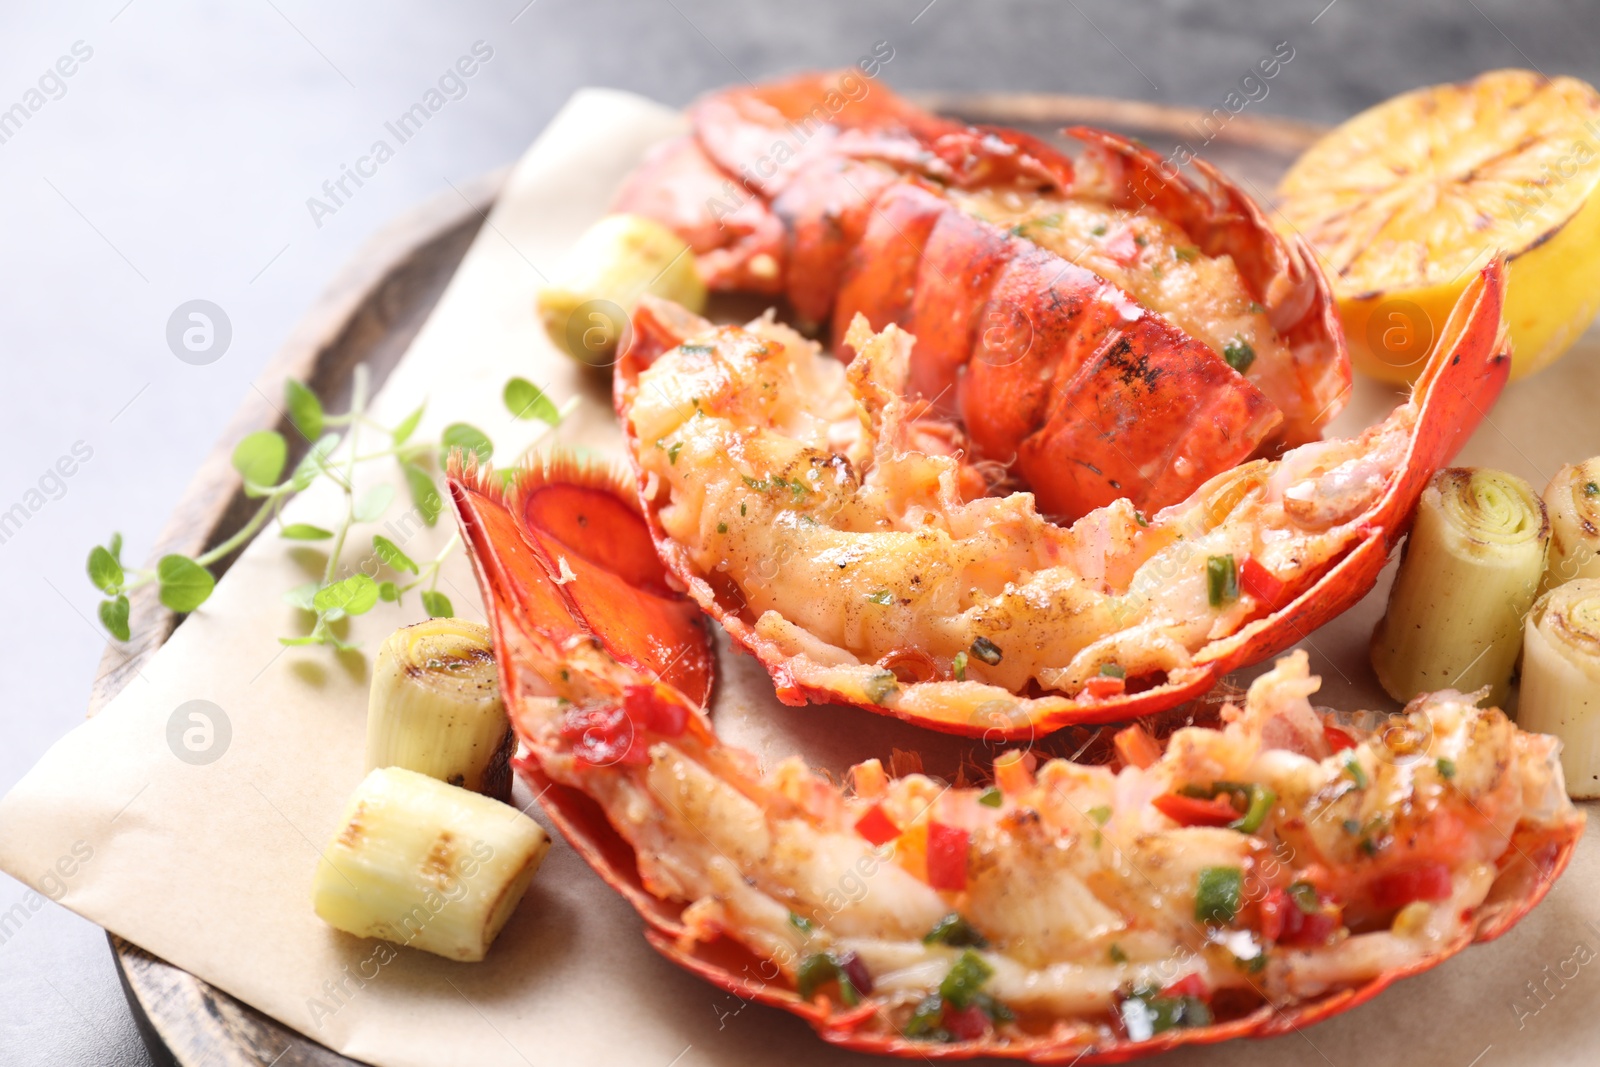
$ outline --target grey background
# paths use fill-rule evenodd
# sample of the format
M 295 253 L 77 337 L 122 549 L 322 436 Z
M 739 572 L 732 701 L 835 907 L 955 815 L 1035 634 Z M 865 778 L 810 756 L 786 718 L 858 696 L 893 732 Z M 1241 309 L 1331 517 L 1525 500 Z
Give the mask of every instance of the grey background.
M 120 529 L 129 560 L 142 560 L 166 514 L 268 358 L 340 263 L 392 214 L 519 155 L 575 87 L 596 84 L 629 88 L 677 105 L 714 86 L 811 66 L 849 65 L 883 39 L 895 48 L 884 77 L 901 90 L 1026 90 L 1119 96 L 1212 108 L 1276 41 L 1289 40 L 1296 54 L 1255 109 L 1332 122 L 1400 90 L 1512 65 L 1600 80 L 1600 9 L 1581 0 L 1340 0 L 976 2 L 911 0 L 719 5 L 698 0 L 312 3 L 308 0 L 238 0 L 229 4 L 142 0 L 46 5 L 11 2 L 0 17 L 0 111 L 15 103 L 78 41 L 94 53 L 0 150 L 0 350 L 4 363 L 0 512 L 17 503 L 76 442 L 93 454 L 0 549 L 0 647 L 5 648 L 0 789 L 9 788 L 55 739 L 79 721 L 104 642 L 83 568 L 87 547 Z M 0 942 L 0 1064 L 148 1064 L 120 991 L 102 931 L 50 904 Z M 480 39 L 495 53 L 450 104 L 332 216 L 315 223 L 305 204 Z M 227 311 L 234 335 L 224 358 L 203 367 L 178 361 L 164 343 L 169 314 L 189 299 L 211 299 Z M 0 913 L 22 898 L 22 886 L 0 875 Z

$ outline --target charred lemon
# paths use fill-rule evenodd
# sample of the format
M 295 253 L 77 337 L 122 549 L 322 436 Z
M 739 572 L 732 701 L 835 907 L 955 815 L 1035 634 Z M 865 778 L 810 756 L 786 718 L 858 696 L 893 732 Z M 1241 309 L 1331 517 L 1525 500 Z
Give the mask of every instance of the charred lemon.
M 1308 149 L 1279 185 L 1283 225 L 1310 240 L 1333 282 L 1353 361 L 1362 371 L 1392 382 L 1414 379 L 1461 291 L 1498 250 L 1512 260 L 1504 313 L 1513 350 L 1513 378 L 1534 372 L 1557 359 L 1585 329 L 1600 307 L 1600 93 L 1580 80 L 1505 69 L 1462 83 L 1418 89 L 1377 105 L 1336 128 Z

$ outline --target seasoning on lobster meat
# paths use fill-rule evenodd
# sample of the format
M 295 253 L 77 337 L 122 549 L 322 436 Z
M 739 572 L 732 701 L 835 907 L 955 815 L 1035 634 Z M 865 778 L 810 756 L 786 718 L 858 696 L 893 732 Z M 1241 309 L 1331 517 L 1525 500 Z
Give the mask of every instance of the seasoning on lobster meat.
M 613 208 L 661 221 L 691 245 L 709 288 L 784 295 L 801 321 L 832 321 L 834 342 L 849 355 L 849 326 L 859 312 L 876 331 L 896 324 L 917 337 L 907 384 L 938 415 L 960 417 L 964 442 L 978 459 L 1009 468 L 1031 489 L 1044 513 L 1069 521 L 1122 497 L 1150 511 L 1181 500 L 1209 478 L 1251 457 L 1314 440 L 1347 399 L 1351 373 L 1329 288 L 1302 242 L 1277 236 L 1251 198 L 1199 160 L 1197 184 L 1148 149 L 1110 133 L 1081 127 L 1067 132 L 1085 147 L 1077 161 L 1035 137 L 1004 129 L 976 128 L 918 110 L 886 89 L 845 71 L 714 93 L 690 108 L 693 133 L 656 150 L 621 190 Z
M 1504 265 L 1496 260 L 1467 288 L 1411 398 L 1358 437 L 1314 442 L 1218 474 L 1185 499 L 1152 513 L 1120 499 L 1065 526 L 1049 521 L 1029 493 L 989 496 L 964 456 L 928 429 L 906 385 L 919 341 L 893 325 L 874 335 L 859 318 L 849 336 L 857 358 L 846 368 L 770 316 L 744 328 L 715 326 L 672 305 L 646 300 L 635 315 L 636 341 L 617 369 L 616 396 L 650 529 L 661 558 L 694 600 L 767 667 L 784 702 L 847 702 L 948 732 L 1003 738 L 1032 736 L 1074 723 L 1126 720 L 1198 697 L 1229 671 L 1281 651 L 1361 599 L 1406 529 L 1426 481 L 1453 455 L 1498 394 L 1511 363 L 1501 343 Z
M 1003 787 L 949 786 L 919 773 L 890 778 L 875 764 L 849 776 L 873 791 L 864 797 L 790 759 L 770 771 L 716 737 L 705 709 L 709 640 L 667 588 L 626 485 L 558 459 L 554 468 L 521 472 L 506 489 L 494 474 L 453 459 L 448 486 L 487 606 L 508 712 L 528 757 L 519 767 L 570 844 L 645 917 L 649 942 L 670 959 L 727 990 L 801 1015 L 825 1040 L 864 1051 L 910 1056 L 998 1056 L 1060 1062 L 1113 1062 L 1181 1045 L 1282 1033 L 1362 1003 L 1391 983 L 1505 931 L 1541 898 L 1568 861 L 1585 819 L 1567 800 L 1553 738 L 1520 732 L 1504 714 L 1450 691 L 1412 703 L 1402 731 L 1430 738 L 1424 751 L 1387 745 L 1396 723 L 1352 735 L 1353 747 L 1335 753 L 1308 699 L 1319 687 L 1299 652 L 1253 683 L 1243 707 L 1225 707 L 1220 728 L 1181 728 L 1148 766 L 1100 767 L 1006 756 Z M 1247 811 L 1228 826 L 1188 824 L 1155 800 L 1168 795 L 1232 798 Z M 570 723 L 620 717 L 630 743 L 597 760 Z M 862 832 L 877 813 L 898 835 Z M 869 893 L 840 894 L 847 876 L 867 882 Z M 606 536 L 590 536 L 587 523 L 605 513 Z

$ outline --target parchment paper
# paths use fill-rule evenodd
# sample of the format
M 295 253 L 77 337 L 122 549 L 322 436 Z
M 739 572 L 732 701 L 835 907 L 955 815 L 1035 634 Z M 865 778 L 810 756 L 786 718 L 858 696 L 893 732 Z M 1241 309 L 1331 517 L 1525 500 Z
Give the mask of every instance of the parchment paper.
M 666 962 L 646 946 L 637 916 L 560 842 L 485 963 L 462 964 L 337 933 L 314 917 L 309 901 L 312 872 L 349 793 L 363 776 L 366 661 L 321 650 L 282 650 L 275 638 L 304 623 L 280 596 L 321 567 L 321 557 L 267 534 L 252 544 L 198 611 L 115 701 L 60 741 L 0 804 L 0 867 L 85 916 L 347 1055 L 379 1065 L 638 1064 L 648 1066 L 868 1063 L 824 1044 L 792 1016 L 728 996 Z M 616 185 L 648 145 L 680 129 L 679 115 L 625 94 L 586 90 L 575 97 L 523 159 L 440 304 L 377 400 L 377 415 L 391 425 L 426 397 L 425 435 L 464 419 L 489 432 L 501 463 L 513 461 L 539 425 L 512 421 L 498 399 L 506 377 L 522 373 L 560 399 L 584 398 L 560 433 L 562 440 L 615 451 L 619 440 L 605 392 L 549 346 L 531 315 L 532 292 L 571 241 L 603 211 Z M 1600 990 L 1600 850 L 1592 826 L 1571 869 L 1540 908 L 1497 944 L 1477 947 L 1357 1010 L 1295 1035 L 1171 1054 L 1164 1063 L 1557 1064 L 1595 1063 L 1600 1024 L 1591 1006 Z M 781 707 L 755 662 L 721 648 L 716 718 L 724 735 L 771 761 L 795 751 L 834 768 L 897 746 L 925 751 L 934 770 L 972 749 L 853 709 Z M 1509 389 L 1462 459 L 1509 469 L 1542 486 L 1560 463 L 1600 453 L 1600 354 L 1592 337 L 1552 371 Z M 1306 641 L 1328 705 L 1387 707 L 1365 663 L 1366 636 L 1380 612 L 1386 580 L 1362 605 Z M 415 559 L 431 558 L 451 532 L 450 518 L 410 534 L 397 503 L 384 524 L 358 529 L 350 556 L 383 531 Z M 392 628 L 422 617 L 414 593 L 405 609 L 386 604 L 353 621 L 349 636 L 371 651 Z M 179 708 L 199 699 L 222 709 L 205 764 L 168 734 L 194 725 Z M 1348 432 L 1378 419 L 1397 399 L 1391 391 L 1365 382 L 1334 431 Z M 467 562 L 458 552 L 445 567 L 443 587 L 463 617 L 483 617 Z M 286 520 L 332 525 L 342 502 L 333 491 L 308 493 L 290 506 Z M 543 817 L 520 782 L 515 803 Z

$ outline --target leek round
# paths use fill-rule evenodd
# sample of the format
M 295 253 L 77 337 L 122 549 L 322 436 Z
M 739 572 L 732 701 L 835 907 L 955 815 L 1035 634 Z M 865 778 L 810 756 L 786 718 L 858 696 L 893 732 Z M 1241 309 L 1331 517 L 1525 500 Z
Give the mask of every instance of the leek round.
M 1563 466 L 1546 488 L 1543 496 L 1551 529 L 1549 557 L 1541 592 L 1578 578 L 1600 578 L 1600 457 L 1577 464 Z
M 372 770 L 350 799 L 334 838 L 324 852 L 314 877 L 313 904 L 317 915 L 336 928 L 359 937 L 376 937 L 461 961 L 480 961 L 512 914 L 548 850 L 550 839 L 535 821 L 510 806 L 403 768 Z
M 435 618 L 396 630 L 380 647 L 374 664 L 367 719 L 367 769 L 400 766 L 503 801 L 509 798 L 511 785 L 510 759 L 516 746 L 500 693 L 498 671 L 487 626 L 455 618 Z
M 629 317 L 645 293 L 670 300 L 698 314 L 704 308 L 707 294 L 693 252 L 675 233 L 651 219 L 636 215 L 616 214 L 603 217 L 579 237 L 547 286 L 540 290 L 536 301 L 538 314 L 551 340 L 579 362 L 593 366 L 610 366 L 615 361 L 629 326 Z
M 1560 757 L 1570 795 L 1580 799 L 1600 798 L 1600 579 L 1582 578 L 1561 584 L 1539 598 L 1528 617 L 1525 633 L 1518 724 L 1523 730 L 1554 735 L 1562 741 Z
M 1513 475 L 1488 469 L 1448 468 L 1437 472 L 1423 493 L 1383 618 L 1373 632 L 1370 657 L 1377 677 L 1390 696 L 1404 703 L 1420 693 L 1451 689 L 1471 693 L 1487 687 L 1487 700 L 1503 708 L 1522 639 L 1522 625 L 1543 574 L 1549 533 L 1543 505 L 1527 482 Z

